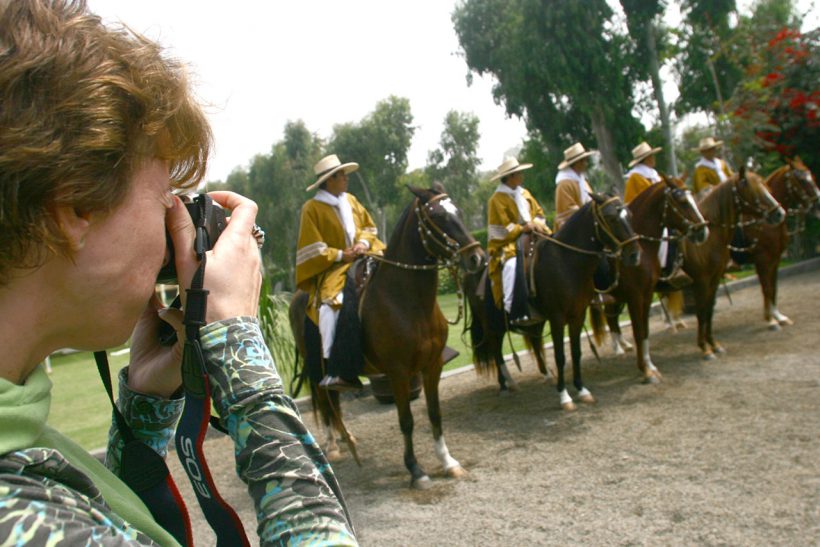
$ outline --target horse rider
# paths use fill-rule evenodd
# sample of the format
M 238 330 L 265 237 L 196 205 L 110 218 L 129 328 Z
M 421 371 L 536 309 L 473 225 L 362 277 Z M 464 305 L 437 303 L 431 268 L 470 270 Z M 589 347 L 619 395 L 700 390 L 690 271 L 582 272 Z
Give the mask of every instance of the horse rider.
M 697 199 L 701 199 L 717 185 L 731 178 L 734 174 L 726 161 L 718 156 L 718 152 L 724 141 L 716 140 L 711 136 L 700 139 L 698 147 L 692 150 L 700 152 L 701 156 L 696 163 L 693 178 L 693 189 Z M 735 279 L 731 272 L 740 270 L 740 266 L 730 256 L 724 276 L 730 280 Z M 738 228 L 735 237 L 740 237 Z
M 348 190 L 348 175 L 358 169 L 358 164 L 354 162 L 342 163 L 334 153 L 321 159 L 314 167 L 315 181 L 306 188 L 307 192 L 318 189 L 315 196 L 304 204 L 301 212 L 296 261 L 296 281 L 298 288 L 307 292 L 309 296 L 307 315 L 311 322 L 318 327 L 321 340 L 321 354 L 325 365 L 324 369 L 326 374 L 319 385 L 327 389 L 343 390 L 362 388 L 358 375 L 361 371 L 347 370 L 336 370 L 331 356 L 348 269 L 355 260 L 369 252 L 381 254 L 385 247 L 384 243 L 378 239 L 378 231 L 368 211 Z
M 693 189 L 695 193 L 699 198 L 714 187 L 732 177 L 733 173 L 727 162 L 718 156 L 719 149 L 724 141 L 716 140 L 710 136 L 700 140 L 698 147 L 692 150 L 700 152 L 701 156 L 696 163 L 693 178 Z
M 576 143 L 564 150 L 564 159 L 558 166 L 558 172 L 556 176 L 555 208 L 556 210 L 555 227 L 557 231 L 571 215 L 591 199 L 590 194 L 592 190 L 586 178 L 586 173 L 588 166 L 588 157 L 593 155 L 596 151 L 586 151 L 581 143 Z
M 512 317 L 514 289 L 516 284 L 516 272 L 517 260 L 516 243 L 521 234 L 536 232 L 547 234 L 552 233 L 547 225 L 542 207 L 532 195 L 522 186 L 524 179 L 523 171 L 530 169 L 533 165 L 529 163 L 520 164 L 517 159 L 511 157 L 504 160 L 491 179 L 492 182 L 500 179 L 499 185 L 488 200 L 488 252 L 490 256 L 489 271 L 493 297 L 497 308 L 502 304 L 512 326 L 523 326 L 536 320 L 525 306 Z M 525 279 L 521 275 L 518 281 L 520 287 L 525 288 Z
M 626 173 L 627 179 L 624 191 L 624 203 L 627 204 L 634 200 L 639 194 L 654 184 L 662 181 L 661 177 L 655 168 L 656 162 L 656 154 L 662 151 L 662 147 L 653 147 L 644 141 L 632 149 L 632 159 L 627 166 L 631 169 Z M 669 256 L 674 257 L 677 251 L 675 243 L 668 240 L 668 230 L 664 226 L 662 235 L 663 239 L 660 243 L 658 251 L 658 256 L 663 275 L 667 277 L 674 273 L 667 281 L 670 286 L 678 288 L 692 283 L 691 278 L 681 269 L 676 272 L 667 271 L 674 265 L 669 263 Z
M 624 191 L 624 203 L 628 204 L 644 190 L 648 188 L 653 184 L 661 181 L 661 177 L 655 169 L 656 161 L 655 155 L 663 149 L 659 147 L 652 148 L 648 143 L 644 141 L 632 149 L 632 159 L 628 165 L 630 169 L 626 174 L 627 178 Z

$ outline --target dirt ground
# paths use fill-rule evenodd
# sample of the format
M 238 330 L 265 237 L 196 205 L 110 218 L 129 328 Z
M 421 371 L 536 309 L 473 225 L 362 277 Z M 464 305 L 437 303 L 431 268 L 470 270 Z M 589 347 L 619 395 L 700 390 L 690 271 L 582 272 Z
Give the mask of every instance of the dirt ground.
M 359 469 L 349 456 L 334 465 L 363 545 L 694 545 L 817 545 L 820 537 L 820 356 L 818 352 L 820 269 L 781 279 L 780 310 L 796 322 L 778 332 L 768 331 L 762 319 L 760 290 L 757 285 L 733 291 L 731 306 L 721 290 L 714 322 L 717 337 L 729 350 L 716 361 L 702 362 L 695 341 L 695 318 L 687 317 L 689 328 L 674 334 L 663 331 L 659 316 L 652 317 L 652 358 L 665 377 L 660 385 L 641 385 L 633 354 L 618 358 L 607 348 L 597 364 L 584 340 L 583 379 L 599 402 L 568 413 L 561 410 L 554 386 L 546 384 L 531 361 L 525 360 L 523 373 L 511 368 L 522 389 L 515 395 L 499 397 L 495 383 L 469 372 L 442 379 L 441 394 L 445 436 L 452 455 L 469 471 L 468 479 L 445 479 L 434 451 L 423 398 L 413 403 L 416 455 L 433 479 L 432 489 L 413 492 L 402 459 L 402 441 L 395 410 L 369 397 L 349 402 L 345 409 L 348 426 L 357 437 L 364 466 Z M 252 538 L 256 520 L 242 484 L 235 478 L 230 440 L 223 437 L 207 441 L 210 461 L 226 498 L 237 508 Z M 197 545 L 213 545 L 213 538 L 201 518 L 196 525 Z M 193 499 L 183 479 L 178 481 L 188 499 Z

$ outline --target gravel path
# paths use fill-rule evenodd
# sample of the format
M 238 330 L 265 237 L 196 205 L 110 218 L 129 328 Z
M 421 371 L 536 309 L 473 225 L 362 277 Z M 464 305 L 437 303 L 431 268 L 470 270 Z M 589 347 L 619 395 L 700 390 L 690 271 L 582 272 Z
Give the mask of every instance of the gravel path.
M 470 372 L 443 379 L 441 393 L 445 435 L 451 452 L 471 474 L 464 480 L 445 479 L 435 455 L 423 400 L 414 402 L 416 456 L 433 478 L 433 488 L 421 492 L 408 489 L 409 477 L 402 463 L 402 442 L 395 409 L 368 398 L 351 401 L 345 408 L 348 426 L 359 439 L 360 469 L 349 456 L 334 466 L 350 506 L 362 545 L 636 545 L 817 545 L 820 537 L 820 357 L 818 353 L 820 269 L 781 279 L 780 309 L 797 323 L 778 332 L 768 331 L 762 319 L 760 289 L 755 285 L 733 290 L 733 305 L 720 293 L 715 319 L 715 334 L 729 352 L 712 362 L 701 361 L 695 341 L 695 318 L 688 317 L 689 328 L 676 334 L 663 332 L 659 317 L 652 318 L 652 359 L 664 375 L 664 382 L 656 386 L 641 385 L 633 354 L 617 358 L 606 348 L 599 365 L 584 342 L 584 380 L 599 402 L 570 413 L 561 411 L 556 391 L 541 379 L 533 362 L 525 359 L 523 372 L 512 369 L 522 388 L 519 393 L 501 398 L 494 383 Z M 237 507 L 251 535 L 256 521 L 242 485 L 235 479 L 229 439 L 216 438 L 207 442 L 211 465 L 226 498 Z M 214 544 L 207 526 L 199 518 L 195 526 L 198 546 Z M 187 499 L 192 496 L 184 480 L 177 480 Z M 170 458 L 175 475 L 179 476 L 175 458 Z

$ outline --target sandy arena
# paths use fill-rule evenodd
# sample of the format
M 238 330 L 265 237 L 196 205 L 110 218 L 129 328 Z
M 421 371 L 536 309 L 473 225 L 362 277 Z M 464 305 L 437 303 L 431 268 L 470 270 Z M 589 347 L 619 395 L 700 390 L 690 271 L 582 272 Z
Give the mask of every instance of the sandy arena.
M 394 407 L 378 404 L 371 396 L 350 402 L 345 407 L 348 426 L 359 441 L 360 469 L 345 450 L 345 460 L 334 464 L 363 545 L 763 545 L 816 545 L 820 536 L 820 318 L 820 268 L 780 278 L 779 309 L 796 323 L 772 333 L 762 319 L 762 300 L 757 284 L 732 291 L 733 306 L 720 289 L 714 324 L 716 337 L 729 350 L 716 361 L 703 362 L 695 342 L 695 317 L 686 316 L 689 328 L 674 334 L 663 331 L 659 315 L 653 315 L 651 343 L 653 360 L 665 377 L 661 385 L 642 385 L 632 352 L 617 358 L 607 346 L 598 364 L 584 339 L 583 378 L 599 403 L 568 413 L 561 410 L 555 387 L 544 382 L 533 363 L 525 358 L 523 373 L 511 368 L 522 389 L 519 393 L 500 398 L 495 382 L 469 372 L 442 379 L 441 392 L 444 432 L 451 453 L 470 473 L 463 481 L 444 478 L 434 450 L 423 397 L 413 403 L 416 455 L 434 481 L 429 491 L 409 490 L 409 476 L 402 462 L 403 444 Z M 250 537 L 255 538 L 255 516 L 243 486 L 235 477 L 230 439 L 220 436 L 207 442 L 210 463 L 224 495 L 239 511 Z M 180 476 L 175 456 L 168 459 L 194 514 L 196 545 L 214 545 L 214 539 L 197 510 L 187 480 Z M 308 423 L 321 438 L 311 416 L 306 416 Z

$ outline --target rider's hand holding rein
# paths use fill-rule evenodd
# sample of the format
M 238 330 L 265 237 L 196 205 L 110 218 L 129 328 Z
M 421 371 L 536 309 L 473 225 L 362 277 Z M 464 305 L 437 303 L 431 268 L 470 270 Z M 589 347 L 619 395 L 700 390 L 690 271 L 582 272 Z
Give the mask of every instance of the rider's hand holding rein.
M 214 192 L 209 194 L 215 202 L 233 212 L 225 230 L 220 236 L 212 250 L 207 252 L 204 287 L 209 290 L 206 319 L 206 323 L 241 316 L 256 317 L 261 285 L 261 260 L 256 239 L 252 235 L 257 209 L 256 203 L 233 192 Z M 153 296 L 135 327 L 132 337 L 128 385 L 132 389 L 141 393 L 168 398 L 181 386 L 180 366 L 184 336 L 183 313 L 179 310 L 162 308 L 157 298 Z M 199 265 L 194 252 L 195 229 L 190 215 L 179 198 L 173 197 L 173 204 L 167 211 L 166 224 L 174 244 L 176 270 L 182 284 L 180 288 L 184 308 L 186 296 L 185 289 L 189 288 L 194 274 Z M 173 326 L 177 332 L 178 342 L 171 348 L 160 346 L 156 335 L 160 318 Z

